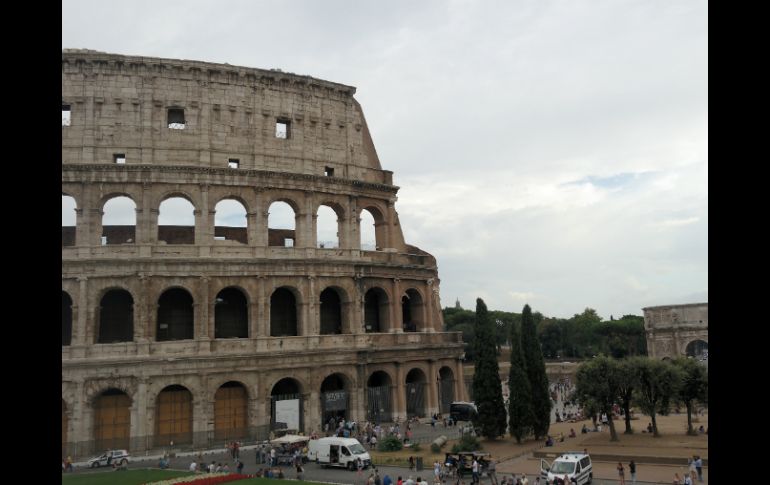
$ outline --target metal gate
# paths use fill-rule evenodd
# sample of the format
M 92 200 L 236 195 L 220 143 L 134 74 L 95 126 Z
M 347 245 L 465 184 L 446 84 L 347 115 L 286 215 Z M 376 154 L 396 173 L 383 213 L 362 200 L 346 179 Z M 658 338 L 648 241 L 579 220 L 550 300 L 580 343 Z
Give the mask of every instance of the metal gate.
M 304 403 L 301 393 L 277 395 L 271 396 L 271 430 L 282 429 L 286 429 L 287 426 L 291 428 L 286 421 L 278 421 L 276 418 L 276 405 L 278 401 L 293 400 L 299 400 L 298 407 L 298 429 L 295 431 L 304 431 L 304 415 L 303 411 Z
M 392 421 L 392 386 L 380 386 L 378 387 L 367 387 L 367 420 L 371 422 L 379 423 Z
M 419 417 L 425 417 L 425 396 L 426 384 L 422 382 L 417 382 L 415 383 L 406 383 L 406 390 L 407 412 L 408 417 L 416 416 Z

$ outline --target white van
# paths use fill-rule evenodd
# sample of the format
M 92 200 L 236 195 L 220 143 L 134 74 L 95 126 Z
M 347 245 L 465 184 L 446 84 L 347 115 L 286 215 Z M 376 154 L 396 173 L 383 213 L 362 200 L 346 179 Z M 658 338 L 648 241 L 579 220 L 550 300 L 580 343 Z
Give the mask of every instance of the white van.
M 569 452 L 557 457 L 551 464 L 541 458 L 541 478 L 548 484 L 552 484 L 556 478 L 563 480 L 565 475 L 569 478 L 570 482 L 577 485 L 590 484 L 592 481 L 592 465 L 590 456 L 581 452 Z
M 371 464 L 371 457 L 357 439 L 351 438 L 329 437 L 309 441 L 308 460 L 313 461 L 324 466 L 331 466 L 344 467 L 350 470 L 357 470 L 356 460 L 360 458 L 362 460 L 364 468 L 368 468 Z

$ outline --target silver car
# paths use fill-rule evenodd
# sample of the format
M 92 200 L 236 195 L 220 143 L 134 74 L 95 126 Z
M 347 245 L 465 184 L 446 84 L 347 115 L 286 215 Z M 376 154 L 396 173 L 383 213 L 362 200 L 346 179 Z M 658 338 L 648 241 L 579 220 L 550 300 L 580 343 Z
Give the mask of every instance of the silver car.
M 101 466 L 106 466 L 119 465 L 124 466 L 129 463 L 130 456 L 127 450 L 109 450 L 100 455 L 89 460 L 88 459 L 87 465 L 91 468 L 97 468 Z

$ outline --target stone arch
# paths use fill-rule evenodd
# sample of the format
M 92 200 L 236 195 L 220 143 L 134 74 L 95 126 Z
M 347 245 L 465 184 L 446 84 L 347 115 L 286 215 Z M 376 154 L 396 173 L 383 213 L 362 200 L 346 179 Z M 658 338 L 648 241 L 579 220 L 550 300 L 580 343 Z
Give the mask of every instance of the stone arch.
M 62 247 L 75 246 L 76 244 L 77 209 L 77 202 L 74 196 L 62 192 Z
M 72 334 L 72 300 L 70 296 L 66 291 L 62 291 L 62 346 L 68 346 L 71 344 Z
M 214 435 L 216 440 L 225 441 L 245 438 L 248 434 L 248 392 L 246 386 L 242 383 L 238 381 L 228 381 L 219 386 L 214 396 Z
M 333 422 L 336 423 L 341 419 L 350 420 L 349 407 L 350 409 L 350 395 L 352 387 L 350 378 L 343 373 L 338 372 L 334 372 L 325 377 L 320 386 L 320 406 L 322 419 L 321 423 L 330 423 L 329 431 L 334 431 Z
M 236 241 L 244 244 L 248 244 L 248 206 L 242 201 L 240 197 L 229 196 L 219 200 L 214 208 L 214 240 L 223 240 Z
M 688 342 L 685 346 L 684 354 L 688 357 L 693 357 L 703 361 L 704 358 L 708 359 L 708 341 L 702 338 L 695 338 Z
M 376 370 L 369 375 L 366 382 L 367 412 L 367 421 L 378 423 L 385 422 L 391 422 L 393 418 L 396 386 L 394 384 L 394 380 L 388 372 L 384 370 Z
M 155 402 L 155 447 L 161 447 L 192 443 L 193 433 L 193 396 L 190 390 L 180 384 L 173 384 L 164 387 L 157 395 Z
M 239 287 L 233 286 L 229 286 L 220 291 L 215 298 L 215 338 L 249 338 L 249 306 L 247 293 Z
M 320 335 L 343 334 L 343 327 L 349 327 L 344 323 L 343 312 L 343 300 L 347 293 L 341 288 L 334 286 L 328 286 L 320 294 Z
M 456 384 L 454 376 L 454 372 L 452 368 L 448 366 L 442 366 L 439 370 L 438 379 L 439 393 L 439 412 L 442 414 L 449 414 L 451 403 L 456 400 L 455 390 Z
M 424 316 L 424 309 L 425 301 L 421 292 L 414 288 L 408 288 L 403 294 L 401 299 L 402 307 L 402 323 L 404 332 L 411 332 L 424 331 L 425 327 Z
M 426 373 L 421 367 L 414 367 L 407 373 L 405 379 L 406 401 L 406 407 L 407 417 L 425 417 L 427 407 L 426 403 L 428 390 L 427 387 L 429 384 Z
M 372 287 L 366 291 L 364 299 L 364 316 L 365 332 L 370 333 L 387 332 L 390 313 L 390 300 L 387 291 L 380 287 Z
M 191 197 L 182 192 L 175 191 L 168 193 L 165 197 L 161 198 L 158 208 L 158 240 L 161 243 L 172 244 L 195 244 L 195 229 L 197 208 Z
M 286 377 L 278 379 L 270 388 L 271 415 L 270 422 L 270 430 L 285 429 L 301 431 L 304 430 L 304 403 L 303 390 L 305 387 L 301 381 L 293 377 Z
M 136 243 L 137 205 L 134 198 L 124 193 L 117 193 L 103 197 L 103 202 L 101 206 L 102 215 L 101 224 L 101 245 L 128 244 Z
M 300 218 L 300 207 L 293 199 L 286 197 L 278 197 L 270 201 L 268 205 L 267 220 L 268 242 L 268 246 L 288 247 L 292 247 L 296 246 L 300 231 L 299 216 Z M 289 208 L 293 214 L 293 218 L 288 212 Z M 286 204 L 286 206 L 281 205 L 281 203 Z
M 299 320 L 299 291 L 295 288 L 287 286 L 282 286 L 275 289 L 271 295 L 270 300 L 270 336 L 276 337 L 287 336 L 296 336 L 300 335 Z
M 132 400 L 128 394 L 122 390 L 111 386 L 96 396 L 93 402 L 94 415 L 93 430 L 93 436 L 96 450 L 123 449 L 130 449 L 131 412 Z
M 161 341 L 184 340 L 193 339 L 195 323 L 194 300 L 192 294 L 186 289 L 182 287 L 172 287 L 163 291 L 158 299 L 157 308 L 158 308 L 156 330 L 156 340 Z
M 122 288 L 109 288 L 103 290 L 98 310 L 98 327 L 96 343 L 133 342 L 134 326 L 134 299 L 132 295 L 129 291 Z
M 345 211 L 340 205 L 334 202 L 322 202 L 317 208 L 315 213 L 316 217 L 316 248 L 329 249 L 338 248 L 341 246 L 342 222 L 344 218 Z

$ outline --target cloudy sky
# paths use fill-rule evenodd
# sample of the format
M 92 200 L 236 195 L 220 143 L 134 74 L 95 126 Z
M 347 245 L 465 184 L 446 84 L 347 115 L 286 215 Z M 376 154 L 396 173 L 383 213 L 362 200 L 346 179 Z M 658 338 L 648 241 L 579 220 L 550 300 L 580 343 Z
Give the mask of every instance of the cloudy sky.
M 304 1 L 211 0 L 106 2 L 85 0 L 62 0 L 62 48 L 90 48 L 112 53 L 198 60 L 286 71 L 355 86 L 384 169 L 394 171 L 394 183 L 401 187 L 397 207 L 406 241 L 437 256 L 443 304 L 474 308 L 478 296 L 492 309 L 520 312 L 525 303 L 548 316 L 568 317 L 591 306 L 603 317 L 637 314 L 646 306 L 708 301 L 707 4 L 704 0 L 540 0 Z

